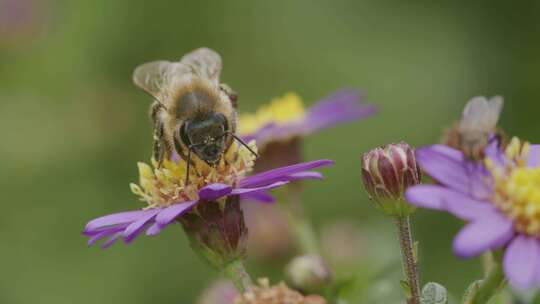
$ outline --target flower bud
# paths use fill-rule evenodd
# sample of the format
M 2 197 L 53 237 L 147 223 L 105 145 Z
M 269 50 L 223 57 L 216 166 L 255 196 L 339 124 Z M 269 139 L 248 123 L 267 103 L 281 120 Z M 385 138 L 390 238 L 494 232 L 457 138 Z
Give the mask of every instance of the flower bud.
M 407 143 L 402 142 L 398 144 L 391 144 L 374 149 L 362 156 L 362 175 L 364 186 L 370 197 L 380 208 L 385 214 L 393 216 L 404 216 L 408 215 L 414 211 L 414 207 L 404 202 L 403 197 L 404 191 L 410 186 L 419 184 L 421 179 L 421 172 L 419 167 L 416 162 L 414 151 Z
M 327 287 L 331 280 L 331 272 L 320 256 L 315 254 L 308 255 L 304 255 L 296 257 L 286 266 L 286 274 L 291 286 L 305 293 L 320 293 Z
M 198 205 L 191 211 L 183 216 L 179 219 L 190 241 L 191 246 L 212 265 L 220 269 L 229 263 L 236 260 L 245 258 L 247 245 L 247 229 L 245 224 L 243 212 L 240 205 L 238 196 L 228 196 L 225 201 L 211 201 L 202 203 Z

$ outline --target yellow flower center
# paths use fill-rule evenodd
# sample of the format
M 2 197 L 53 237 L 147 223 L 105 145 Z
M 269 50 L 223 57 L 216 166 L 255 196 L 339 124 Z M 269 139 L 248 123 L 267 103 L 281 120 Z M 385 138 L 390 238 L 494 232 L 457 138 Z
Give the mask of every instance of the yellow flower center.
M 240 135 L 246 135 L 251 134 L 263 127 L 271 123 L 279 124 L 283 124 L 296 121 L 302 119 L 305 114 L 305 109 L 301 99 L 296 93 L 287 93 L 282 97 L 273 99 L 269 104 L 261 107 L 253 114 L 240 114 L 238 126 L 239 130 L 238 131 Z
M 494 186 L 495 194 L 493 200 L 497 208 L 513 220 L 515 228 L 518 232 L 536 237 L 540 237 L 540 167 L 534 168 L 529 168 L 526 166 L 529 150 L 529 142 L 521 143 L 517 138 L 513 138 L 511 142 L 505 151 L 508 162 L 504 167 L 494 165 L 492 160 L 486 158 L 486 166 L 494 178 Z
M 143 201 L 147 203 L 149 208 L 170 206 L 175 203 L 186 201 L 198 200 L 198 191 L 203 187 L 212 183 L 222 183 L 234 186 L 238 180 L 244 177 L 253 168 L 255 157 L 248 149 L 234 142 L 228 150 L 223 156 L 219 164 L 214 167 L 210 166 L 196 156 L 191 157 L 194 164 L 190 169 L 188 185 L 186 182 L 187 163 L 184 159 L 177 162 L 166 160 L 159 166 L 156 161 L 152 159 L 152 166 L 142 162 L 138 162 L 139 176 L 139 184 L 130 183 L 131 191 L 135 194 Z M 258 151 L 254 141 L 248 144 L 253 151 Z

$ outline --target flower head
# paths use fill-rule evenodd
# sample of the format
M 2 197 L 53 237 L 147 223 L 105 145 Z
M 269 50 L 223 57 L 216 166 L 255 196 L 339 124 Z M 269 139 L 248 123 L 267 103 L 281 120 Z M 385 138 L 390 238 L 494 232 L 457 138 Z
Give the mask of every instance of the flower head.
M 470 223 L 460 231 L 454 240 L 453 247 L 455 253 L 462 257 L 472 257 L 489 250 L 506 247 L 503 259 L 504 272 L 515 287 L 527 287 L 533 284 L 540 285 L 540 145 L 530 145 L 513 138 L 504 151 L 495 139 L 484 150 L 486 157 L 483 163 L 474 163 L 465 158 L 463 152 L 441 145 L 436 145 L 418 149 L 416 155 L 420 166 L 440 184 L 436 185 L 420 185 L 409 188 L 405 196 L 409 202 L 420 207 L 446 211 Z
M 255 287 L 241 295 L 237 297 L 233 303 L 236 304 L 269 304 L 276 303 L 299 304 L 327 304 L 326 300 L 316 295 L 312 295 L 304 296 L 298 292 L 291 289 L 283 282 L 270 287 L 268 279 L 259 279 L 259 286 Z
M 123 238 L 127 244 L 143 232 L 149 235 L 155 235 L 171 223 L 178 221 L 182 224 L 190 239 L 193 247 L 214 265 L 219 266 L 233 259 L 242 258 L 245 253 L 245 242 L 247 231 L 239 201 L 240 196 L 249 197 L 259 201 L 267 202 L 273 200 L 265 191 L 287 184 L 293 180 L 322 178 L 322 174 L 308 170 L 333 163 L 329 159 L 293 165 L 276 169 L 246 177 L 246 173 L 253 168 L 253 159 L 251 154 L 245 147 L 234 144 L 216 167 L 210 167 L 201 161 L 195 160 L 194 169 L 189 172 L 189 184 L 185 184 L 186 165 L 184 161 L 165 161 L 161 167 L 154 163 L 153 167 L 139 162 L 140 185 L 131 184 L 131 190 L 148 205 L 140 210 L 112 214 L 92 220 L 86 226 L 83 233 L 89 237 L 88 245 L 92 245 L 98 241 L 107 238 L 102 247 L 106 248 L 114 243 L 118 238 Z
M 402 202 L 404 192 L 407 187 L 420 183 L 421 173 L 416 161 L 413 149 L 406 142 L 402 142 L 398 144 L 390 144 L 372 150 L 362 156 L 362 175 L 364 186 L 373 201 L 375 201 L 384 213 L 388 215 L 398 216 L 410 214 L 414 209 L 412 206 Z
M 337 124 L 361 119 L 372 115 L 376 112 L 376 108 L 371 105 L 362 105 L 357 102 L 360 98 L 359 93 L 349 90 L 342 90 L 307 109 L 306 110 L 300 98 L 297 94 L 291 93 L 285 94 L 283 97 L 272 100 L 269 105 L 261 107 L 255 114 L 245 114 L 240 116 L 239 123 L 239 133 L 244 139 L 249 140 L 255 139 L 259 145 L 260 149 L 264 151 L 269 144 L 276 142 L 287 142 L 292 139 L 310 134 L 320 129 L 326 128 Z

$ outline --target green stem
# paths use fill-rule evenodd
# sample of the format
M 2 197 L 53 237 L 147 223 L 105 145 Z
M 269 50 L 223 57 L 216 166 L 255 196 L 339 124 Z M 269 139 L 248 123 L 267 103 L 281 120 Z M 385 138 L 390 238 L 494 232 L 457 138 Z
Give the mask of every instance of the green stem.
M 409 293 L 407 296 L 407 304 L 420 304 L 420 292 L 419 279 L 417 265 L 417 260 L 412 239 L 409 216 L 395 217 L 395 222 L 397 229 L 401 250 L 403 270 L 408 285 Z
M 296 241 L 301 250 L 302 254 L 319 254 L 320 250 L 316 234 L 312 224 L 306 216 L 300 201 L 300 193 L 298 190 L 298 185 L 288 185 L 287 190 L 286 204 L 285 205 L 286 210 L 289 215 L 289 221 L 294 230 Z
M 304 219 L 296 219 L 294 222 L 296 237 L 303 254 L 319 254 L 319 248 L 316 236 L 313 228 L 311 224 L 308 220 Z
M 231 262 L 224 267 L 223 271 L 226 276 L 230 279 L 238 290 L 242 293 L 252 288 L 253 284 L 252 280 L 250 276 L 247 272 L 245 268 L 242 260 L 238 259 Z
M 486 303 L 503 288 L 506 283 L 505 277 L 503 272 L 501 260 L 501 253 L 494 253 L 494 259 L 492 264 L 484 279 L 480 280 L 476 282 L 470 287 L 469 286 L 468 294 L 465 295 L 463 302 L 465 304 L 482 304 Z

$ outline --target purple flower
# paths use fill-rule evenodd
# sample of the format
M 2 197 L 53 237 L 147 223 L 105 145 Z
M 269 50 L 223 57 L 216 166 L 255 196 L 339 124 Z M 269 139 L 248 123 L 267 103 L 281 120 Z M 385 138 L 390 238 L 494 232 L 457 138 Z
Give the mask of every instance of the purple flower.
M 448 212 L 469 223 L 454 237 L 453 248 L 456 255 L 466 258 L 474 257 L 484 252 L 504 247 L 503 268 L 512 285 L 519 288 L 526 288 L 534 284 L 540 285 L 540 145 L 529 145 L 514 138 L 504 152 L 496 141 L 492 141 L 484 150 L 486 157 L 483 163 L 475 163 L 465 158 L 462 152 L 443 145 L 435 145 L 418 149 L 416 153 L 417 160 L 423 170 L 437 181 L 437 185 L 419 185 L 409 188 L 406 193 L 407 200 L 416 206 Z
M 261 108 L 254 114 L 247 114 L 240 116 L 239 128 L 239 132 L 244 139 L 248 141 L 254 139 L 262 151 L 268 143 L 278 141 L 287 141 L 293 138 L 308 135 L 321 129 L 327 128 L 338 124 L 357 120 L 368 117 L 376 113 L 376 108 L 372 105 L 366 105 L 358 103 L 361 98 L 360 94 L 352 90 L 342 90 L 324 99 L 306 110 L 303 105 L 299 96 L 293 93 L 286 94 L 284 97 L 273 100 L 269 105 Z
M 293 180 L 310 179 L 321 179 L 322 175 L 317 172 L 309 171 L 315 168 L 332 164 L 331 160 L 319 160 L 275 169 L 236 180 L 233 184 L 219 183 L 212 183 L 205 185 L 198 190 L 195 199 L 182 199 L 164 204 L 153 204 L 149 209 L 116 213 L 97 218 L 89 222 L 82 233 L 89 237 L 88 245 L 94 245 L 98 240 L 106 239 L 101 248 L 106 248 L 113 244 L 117 239 L 121 238 L 128 244 L 144 231 L 146 235 L 156 235 L 167 226 L 183 216 L 198 205 L 203 204 L 217 204 L 220 200 L 225 201 L 230 197 L 246 196 L 266 203 L 270 198 L 266 191 L 286 184 Z M 145 168 L 141 176 L 148 173 Z M 145 184 L 147 180 L 142 180 L 141 184 Z M 141 193 L 140 188 L 136 192 Z

